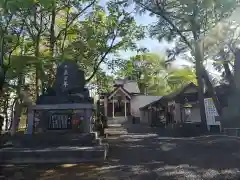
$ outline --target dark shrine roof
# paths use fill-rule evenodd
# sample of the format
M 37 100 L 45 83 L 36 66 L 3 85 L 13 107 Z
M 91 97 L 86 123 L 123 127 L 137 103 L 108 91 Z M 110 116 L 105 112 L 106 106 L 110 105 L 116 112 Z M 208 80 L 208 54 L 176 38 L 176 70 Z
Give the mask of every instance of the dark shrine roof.
M 187 89 L 192 88 L 197 88 L 197 87 L 194 83 L 190 82 L 192 83 L 185 84 L 181 87 L 175 91 L 168 94 L 159 99 L 157 99 L 157 100 L 146 105 L 140 108 L 139 109 L 141 110 L 146 108 L 156 103 L 158 103 L 170 101 L 174 100 L 177 96 L 183 94 Z
M 157 103 L 160 103 L 174 100 L 177 96 L 183 94 L 187 89 L 192 88 L 198 88 L 196 87 L 198 86 L 193 83 L 189 83 L 184 85 L 175 91 L 168 94 L 157 100 L 142 107 L 139 110 L 144 109 L 148 107 Z M 222 106 L 226 106 L 227 105 L 228 97 L 231 92 L 230 85 L 228 84 L 222 84 L 215 87 L 214 88 L 219 101 Z M 206 90 L 205 95 L 209 95 L 208 90 L 207 92 Z
M 170 100 L 175 100 L 173 99 L 177 97 L 177 96 L 182 94 L 185 93 L 186 90 L 192 88 L 198 89 L 197 88 L 197 87 L 194 83 L 190 82 L 192 83 L 185 84 L 175 91 L 167 95 L 163 96 L 163 98 L 161 99 L 172 101 Z

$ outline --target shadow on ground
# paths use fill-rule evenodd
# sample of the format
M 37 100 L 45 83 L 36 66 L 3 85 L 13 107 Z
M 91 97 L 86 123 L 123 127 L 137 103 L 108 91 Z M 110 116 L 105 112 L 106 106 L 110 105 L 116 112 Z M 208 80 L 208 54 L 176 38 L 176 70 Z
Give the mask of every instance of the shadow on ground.
M 125 180 L 129 179 L 136 180 L 181 180 L 185 179 L 192 180 L 201 180 L 199 179 L 210 180 L 240 179 L 240 140 L 239 138 L 216 135 L 203 136 L 197 137 L 188 137 L 181 138 L 161 136 L 157 129 L 144 127 L 138 125 L 127 127 L 128 134 L 117 137 L 113 137 L 109 138 L 110 148 L 108 160 L 104 164 L 72 165 L 53 165 L 31 166 L 5 167 L 4 174 L 6 178 L 10 180 L 15 178 L 17 180 L 25 179 L 30 180 L 32 179 L 47 180 L 71 179 L 92 180 L 102 179 L 107 180 Z M 15 177 L 13 176 L 15 171 Z

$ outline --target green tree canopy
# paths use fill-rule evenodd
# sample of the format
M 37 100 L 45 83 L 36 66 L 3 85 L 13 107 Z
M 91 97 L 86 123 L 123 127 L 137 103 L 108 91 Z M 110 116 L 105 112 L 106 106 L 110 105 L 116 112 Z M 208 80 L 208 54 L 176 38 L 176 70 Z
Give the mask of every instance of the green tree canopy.
M 101 65 L 110 66 L 119 56 L 120 51 L 132 50 L 136 48 L 136 42 L 145 36 L 145 27 L 137 25 L 134 19 L 134 14 L 127 11 L 125 7 L 113 0 L 108 1 L 104 4 L 95 0 L 82 0 L 78 1 L 74 0 L 2 0 L 0 3 L 0 67 L 4 67 L 1 71 L 4 76 L 0 82 L 1 87 L 5 80 L 7 88 L 3 88 L 8 91 L 5 97 L 9 97 L 9 93 L 13 96 L 7 100 L 10 102 L 12 98 L 20 98 L 20 92 L 27 86 L 32 99 L 36 99 L 46 87 L 51 86 L 55 80 L 56 68 L 62 61 L 74 61 L 78 64 L 79 68 L 84 70 L 88 83 L 95 83 L 96 76 L 103 81 L 100 83 L 104 85 L 107 90 L 109 88 L 107 84 L 111 78 L 102 71 Z M 7 107 L 4 111 L 5 112 L 12 108 Z M 8 90 L 11 86 L 11 92 Z
M 150 95 L 164 95 L 171 91 L 173 91 L 180 87 L 181 85 L 192 82 L 196 83 L 196 79 L 195 72 L 189 68 L 177 69 L 168 68 L 168 65 L 163 57 L 157 54 L 153 53 L 142 53 L 144 54 L 134 56 L 132 57 L 124 63 L 118 72 L 118 77 L 126 78 L 137 81 L 139 86 L 141 94 L 146 92 Z

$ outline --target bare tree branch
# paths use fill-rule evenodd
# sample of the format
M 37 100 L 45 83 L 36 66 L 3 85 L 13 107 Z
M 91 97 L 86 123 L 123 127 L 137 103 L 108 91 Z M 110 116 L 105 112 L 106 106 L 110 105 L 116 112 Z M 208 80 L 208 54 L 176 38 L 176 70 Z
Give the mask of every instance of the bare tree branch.
M 13 48 L 11 50 L 8 55 L 8 64 L 5 66 L 9 67 L 11 62 L 11 56 L 12 54 L 20 44 L 20 38 L 24 28 L 24 23 L 22 23 L 20 31 L 17 35 L 17 42 Z
M 192 51 L 193 48 L 191 44 L 183 34 L 180 29 L 176 26 L 174 24 L 165 14 L 164 10 L 162 9 L 161 4 L 157 1 L 156 0 L 156 4 L 158 8 L 159 12 L 147 7 L 147 6 L 143 4 L 138 2 L 139 5 L 143 8 L 151 12 L 152 13 L 161 17 L 172 27 L 172 31 L 173 29 L 181 38 Z
M 108 54 L 114 47 L 114 43 L 118 34 L 118 30 L 115 34 L 115 36 L 114 36 L 108 49 L 103 55 L 100 59 L 97 64 L 94 65 L 93 72 L 91 76 L 86 80 L 88 82 L 93 78 L 98 70 L 100 65 L 105 59 Z

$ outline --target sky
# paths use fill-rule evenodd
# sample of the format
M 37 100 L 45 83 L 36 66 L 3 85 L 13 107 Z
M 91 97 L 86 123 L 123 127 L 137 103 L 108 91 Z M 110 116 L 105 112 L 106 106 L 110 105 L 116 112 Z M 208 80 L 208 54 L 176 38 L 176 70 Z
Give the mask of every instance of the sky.
M 143 47 L 147 48 L 150 52 L 163 53 L 164 55 L 166 48 L 168 48 L 170 46 L 166 41 L 160 42 L 158 40 L 150 38 L 151 37 L 146 37 L 146 38 L 138 42 L 137 43 L 139 47 Z M 137 23 L 137 24 L 145 26 L 149 26 L 155 22 L 156 22 L 157 19 L 148 15 L 149 14 L 145 14 L 141 15 L 135 15 L 135 19 Z M 126 52 L 128 53 L 124 55 L 127 56 L 135 54 L 134 52 Z
M 169 42 L 163 41 L 159 42 L 158 40 L 150 38 L 151 37 L 146 37 L 146 38 L 136 43 L 141 47 L 146 47 L 149 51 L 154 53 L 158 53 L 161 55 L 166 55 L 166 49 L 171 47 L 171 44 L 167 43 Z M 138 24 L 140 25 L 149 26 L 158 20 L 154 17 L 152 17 L 148 14 L 144 14 L 142 15 L 135 15 L 135 19 Z M 211 61 L 207 61 L 206 64 L 206 69 L 214 76 L 219 76 L 220 74 L 213 68 L 212 63 Z M 176 61 L 173 62 L 173 66 L 175 67 L 179 67 L 185 65 L 190 65 L 189 62 L 182 60 L 184 59 L 176 58 Z M 135 52 L 127 51 L 129 52 L 125 52 L 121 55 L 125 58 L 135 55 L 136 55 L 136 52 Z

